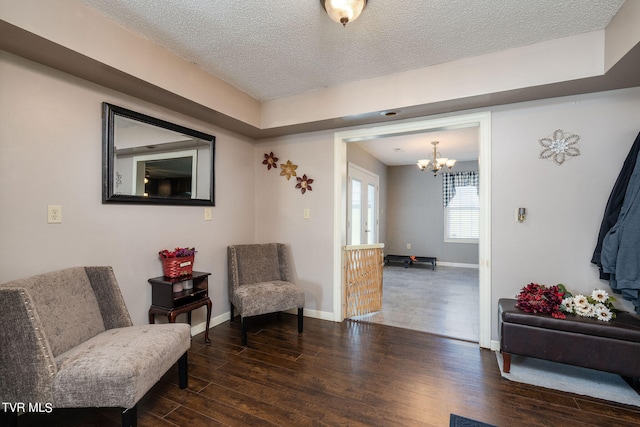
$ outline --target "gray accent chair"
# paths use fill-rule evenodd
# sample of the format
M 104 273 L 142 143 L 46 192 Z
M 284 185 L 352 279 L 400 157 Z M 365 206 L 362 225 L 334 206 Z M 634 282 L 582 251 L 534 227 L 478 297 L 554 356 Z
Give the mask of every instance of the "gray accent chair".
M 133 326 L 122 295 L 111 267 L 75 267 L 0 284 L 0 402 L 37 404 L 55 408 L 100 407 L 122 407 L 122 426 L 135 426 L 137 422 L 137 403 L 156 382 L 178 361 L 179 388 L 187 387 L 187 351 L 191 346 L 190 326 L 182 323 Z M 0 407 L 0 425 L 16 425 L 18 421 L 17 411 L 4 411 Z
M 231 323 L 234 319 L 234 308 L 238 310 L 241 318 L 242 330 L 242 345 L 247 345 L 247 329 L 246 318 L 264 314 L 278 312 L 294 308 L 298 308 L 298 332 L 303 333 L 303 309 L 305 301 L 305 296 L 303 290 L 293 283 L 293 278 L 290 271 L 289 255 L 286 245 L 279 243 L 269 243 L 265 244 L 249 244 L 228 246 L 228 279 Z

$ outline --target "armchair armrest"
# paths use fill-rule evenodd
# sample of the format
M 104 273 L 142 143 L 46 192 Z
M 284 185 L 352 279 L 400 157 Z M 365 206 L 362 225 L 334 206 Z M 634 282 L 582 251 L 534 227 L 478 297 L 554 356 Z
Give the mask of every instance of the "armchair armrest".
M 92 267 L 85 267 L 85 271 L 95 294 L 102 318 L 104 323 L 105 329 L 111 329 L 132 326 L 132 322 L 116 278 L 112 268 L 107 266 L 94 266 Z

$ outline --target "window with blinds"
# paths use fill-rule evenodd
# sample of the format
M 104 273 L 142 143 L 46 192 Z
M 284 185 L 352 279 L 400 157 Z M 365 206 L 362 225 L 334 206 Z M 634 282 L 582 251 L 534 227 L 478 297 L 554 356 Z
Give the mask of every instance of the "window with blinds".
M 445 233 L 444 240 L 447 242 L 472 243 L 477 243 L 479 238 L 479 214 L 480 210 L 477 189 L 475 186 L 458 186 L 455 190 L 455 196 L 450 200 L 448 205 L 445 209 L 445 222 L 444 227 Z

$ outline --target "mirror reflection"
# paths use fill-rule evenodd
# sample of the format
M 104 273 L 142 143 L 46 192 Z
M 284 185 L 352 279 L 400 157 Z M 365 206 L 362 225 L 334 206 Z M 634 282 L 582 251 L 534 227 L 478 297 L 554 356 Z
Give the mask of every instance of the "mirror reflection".
M 103 202 L 129 202 L 140 203 L 213 205 L 214 161 L 215 137 L 105 103 L 105 132 L 106 182 L 103 187 L 107 191 L 103 198 Z

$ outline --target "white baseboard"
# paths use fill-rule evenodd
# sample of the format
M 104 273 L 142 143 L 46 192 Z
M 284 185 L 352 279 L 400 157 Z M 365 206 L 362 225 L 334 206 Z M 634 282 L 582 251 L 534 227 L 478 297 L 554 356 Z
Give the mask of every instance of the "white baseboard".
M 316 318 L 322 320 L 335 321 L 334 314 L 329 312 L 320 311 L 316 310 L 304 309 L 304 317 Z M 210 327 L 213 327 L 230 320 L 230 312 L 225 312 L 211 319 L 210 323 Z M 196 335 L 205 331 L 206 322 L 202 322 L 196 325 L 192 325 L 192 335 Z M 490 340 L 490 351 L 499 351 L 500 347 L 500 342 L 496 340 Z M 297 314 L 297 309 L 284 311 L 291 314 Z
M 436 264 L 438 266 L 448 266 L 453 267 L 468 268 L 479 269 L 479 264 L 471 264 L 461 263 L 445 262 L 437 261 Z
M 334 313 L 308 309 L 305 308 L 303 311 L 304 317 L 308 317 L 323 320 L 335 321 Z M 297 315 L 297 309 L 292 309 L 285 311 L 286 313 L 295 314 Z
M 315 310 L 303 309 L 304 317 L 316 318 L 322 320 L 335 321 L 333 313 Z M 226 322 L 230 321 L 230 312 L 228 311 L 210 319 L 210 328 L 218 325 L 226 321 Z M 196 335 L 205 331 L 206 326 L 206 322 L 205 321 L 191 326 L 192 335 Z M 297 315 L 297 309 L 292 309 L 283 312 Z
M 218 325 L 226 321 L 230 321 L 230 312 L 226 312 L 215 317 L 210 319 L 210 328 Z M 204 321 L 191 327 L 192 335 L 196 335 L 205 331 L 206 327 L 206 321 Z

